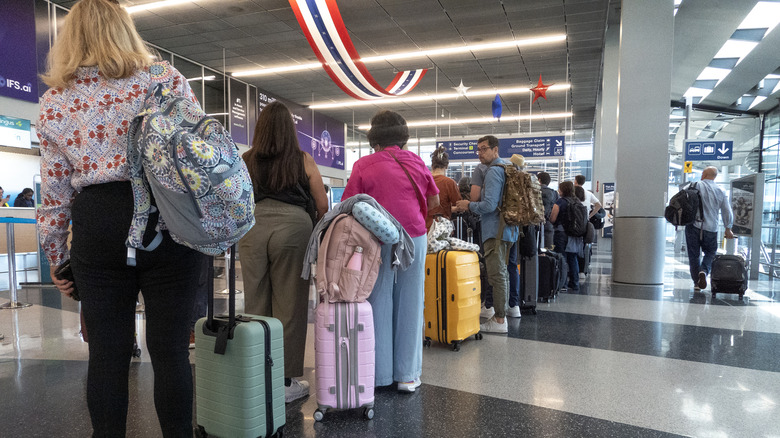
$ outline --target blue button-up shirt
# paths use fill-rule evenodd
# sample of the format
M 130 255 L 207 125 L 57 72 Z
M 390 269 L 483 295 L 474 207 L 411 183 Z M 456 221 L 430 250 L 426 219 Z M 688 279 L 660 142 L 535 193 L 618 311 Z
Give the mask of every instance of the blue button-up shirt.
M 481 230 L 483 243 L 488 239 L 497 237 L 499 225 L 499 212 L 498 207 L 502 200 L 505 178 L 505 173 L 503 167 L 493 165 L 511 164 L 499 157 L 492 162 L 486 173 L 480 200 L 479 202 L 471 202 L 468 210 L 481 215 Z M 505 226 L 502 237 L 503 241 L 513 242 L 517 241 L 519 234 L 519 226 Z
M 696 188 L 699 190 L 703 206 L 703 221 L 695 221 L 694 226 L 703 230 L 713 232 L 718 232 L 718 212 L 720 211 L 725 228 L 732 228 L 733 222 L 733 213 L 730 204 L 724 191 L 716 184 L 714 180 L 706 179 L 697 182 Z

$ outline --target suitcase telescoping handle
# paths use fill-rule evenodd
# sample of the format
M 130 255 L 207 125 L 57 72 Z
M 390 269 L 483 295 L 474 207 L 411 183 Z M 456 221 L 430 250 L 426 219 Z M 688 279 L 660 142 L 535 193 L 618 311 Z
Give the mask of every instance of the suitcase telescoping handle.
M 226 271 L 228 279 L 228 324 L 216 324 L 214 320 L 213 303 L 214 305 L 214 257 L 210 257 L 207 286 L 208 290 L 208 301 L 207 320 L 204 327 L 216 335 L 214 354 L 225 354 L 228 339 L 232 338 L 234 328 L 236 324 L 235 305 L 235 297 L 236 293 L 235 282 L 235 253 L 236 247 L 234 243 L 229 250 L 229 267 Z

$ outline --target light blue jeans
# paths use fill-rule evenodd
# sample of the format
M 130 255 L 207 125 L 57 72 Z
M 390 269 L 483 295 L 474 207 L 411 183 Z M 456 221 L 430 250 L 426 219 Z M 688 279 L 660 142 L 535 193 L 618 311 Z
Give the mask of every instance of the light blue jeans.
M 395 382 L 408 382 L 420 377 L 422 369 L 423 314 L 424 302 L 424 275 L 427 240 L 426 234 L 412 239 L 415 246 L 414 261 L 408 269 L 392 271 L 392 245 L 383 245 L 381 250 L 382 264 L 379 271 L 377 281 L 368 300 L 373 308 L 375 338 L 375 386 L 388 386 Z

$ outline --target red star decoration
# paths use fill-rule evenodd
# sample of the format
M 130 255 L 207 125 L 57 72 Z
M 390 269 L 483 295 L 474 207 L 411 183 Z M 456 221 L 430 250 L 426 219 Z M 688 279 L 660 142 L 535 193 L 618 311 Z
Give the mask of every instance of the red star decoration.
M 532 103 L 536 101 L 540 96 L 546 100 L 546 92 L 552 84 L 546 84 L 548 85 L 543 84 L 541 73 L 540 75 L 538 83 L 536 87 L 529 89 L 534 92 L 534 97 Z

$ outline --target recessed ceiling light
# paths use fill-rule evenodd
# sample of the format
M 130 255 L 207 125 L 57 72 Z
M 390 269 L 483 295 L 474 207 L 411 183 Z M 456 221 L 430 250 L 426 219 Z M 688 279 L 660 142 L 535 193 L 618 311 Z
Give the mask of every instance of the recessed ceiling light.
M 447 93 L 397 98 L 385 98 L 377 100 L 360 101 L 354 100 L 348 100 L 333 102 L 324 102 L 314 103 L 308 106 L 311 109 L 322 109 L 341 108 L 347 106 L 353 107 L 357 106 L 378 105 L 386 105 L 398 103 L 406 103 L 436 100 L 443 100 L 456 99 L 462 96 L 471 97 L 493 96 L 498 93 L 504 95 L 526 93 L 530 92 L 529 87 L 517 87 L 515 88 L 474 90 L 470 90 L 464 94 L 454 93 Z M 571 84 L 556 84 L 549 87 L 548 91 L 553 91 L 566 90 L 570 88 Z
M 518 47 L 550 43 L 563 41 L 567 38 L 564 33 L 540 37 L 478 44 L 450 47 L 432 48 L 434 49 L 398 53 L 366 57 L 359 60 L 366 64 L 401 59 L 412 59 L 422 57 L 448 55 L 478 51 L 493 50 L 512 47 Z M 321 68 L 322 64 L 318 62 L 314 63 L 310 63 L 238 71 L 231 74 L 235 77 L 253 76 L 284 72 L 288 72 Z
M 468 124 L 491 123 L 497 123 L 498 119 L 491 117 L 478 117 L 480 118 L 457 119 L 453 119 L 441 121 L 432 121 L 428 120 L 414 121 L 407 121 L 407 126 L 410 127 L 437 126 L 455 124 Z M 500 121 L 534 120 L 543 119 L 554 119 L 572 117 L 574 113 L 568 112 L 566 113 L 559 113 L 515 116 L 502 116 Z M 366 130 L 370 128 L 370 125 L 359 125 L 358 129 Z
M 195 0 L 164 0 L 155 2 L 132 6 L 126 7 L 127 12 L 130 14 L 137 12 L 146 10 L 150 10 L 183 4 L 192 2 Z
M 188 78 L 187 80 L 188 82 L 193 81 L 201 81 L 199 80 L 207 81 L 214 80 L 216 77 L 213 75 L 209 75 L 211 76 L 200 77 Z

